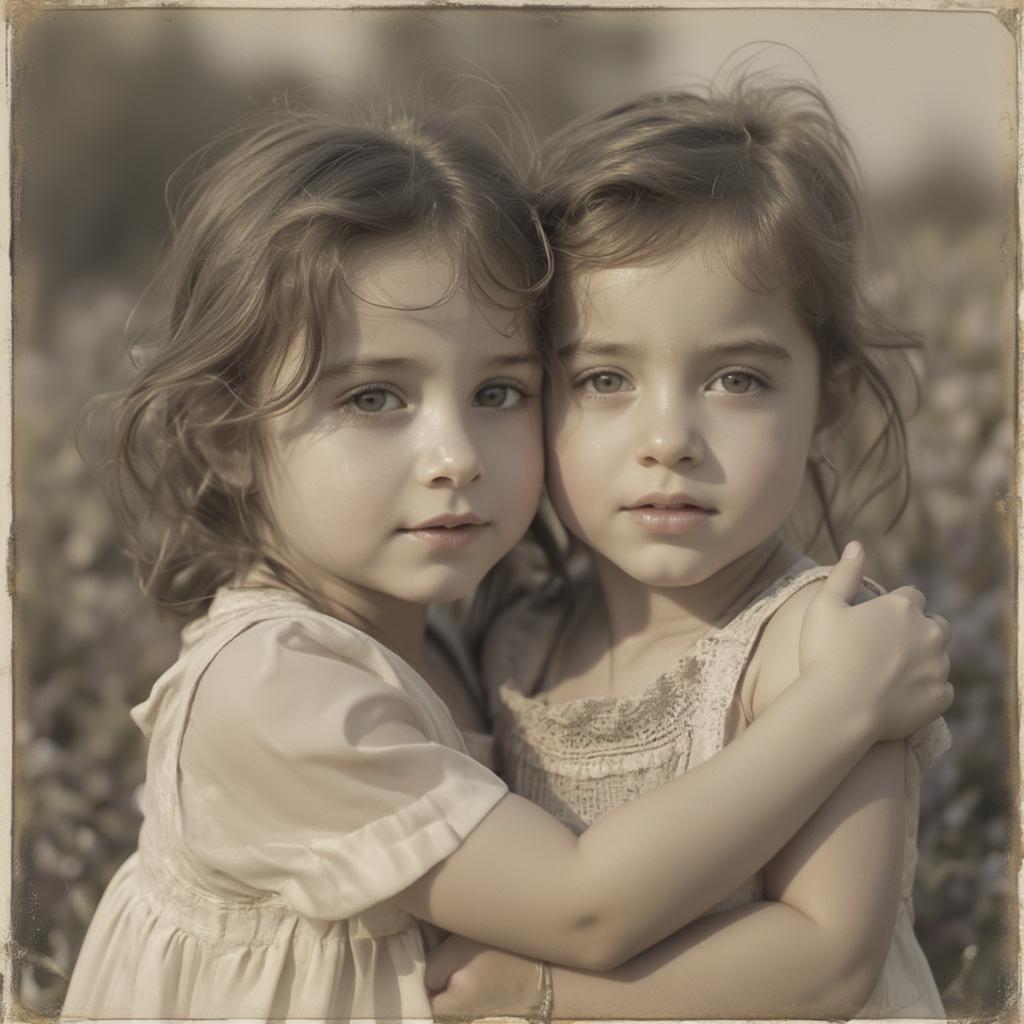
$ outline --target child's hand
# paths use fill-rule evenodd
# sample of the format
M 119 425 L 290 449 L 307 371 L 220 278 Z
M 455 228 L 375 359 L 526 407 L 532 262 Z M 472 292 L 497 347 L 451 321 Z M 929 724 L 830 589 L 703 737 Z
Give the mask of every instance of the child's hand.
M 806 610 L 800 637 L 800 673 L 813 666 L 851 698 L 851 710 L 868 706 L 876 724 L 878 740 L 903 739 L 943 713 L 952 701 L 953 691 L 948 679 L 950 664 L 946 651 L 950 636 L 950 624 L 940 616 L 926 616 L 924 595 L 908 586 L 852 606 L 861 587 L 864 561 L 862 545 L 850 545 Z
M 492 1015 L 527 1016 L 540 1002 L 540 964 L 536 961 L 486 946 L 460 936 L 451 935 L 428 955 L 426 982 L 431 1001 L 432 1012 L 436 1015 Z

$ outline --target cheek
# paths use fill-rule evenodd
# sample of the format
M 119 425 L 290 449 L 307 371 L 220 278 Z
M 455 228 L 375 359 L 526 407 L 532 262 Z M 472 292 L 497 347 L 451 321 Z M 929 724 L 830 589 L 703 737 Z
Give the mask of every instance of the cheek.
M 491 483 L 492 500 L 510 513 L 509 519 L 517 522 L 525 520 L 524 530 L 532 517 L 539 501 L 544 479 L 544 452 L 541 420 L 539 413 L 523 417 L 522 421 L 509 424 L 510 429 L 491 439 L 486 457 L 486 477 Z
M 554 417 L 548 431 L 546 442 L 547 460 L 547 484 L 550 497 L 559 517 L 568 528 L 579 532 L 586 517 L 586 509 L 598 507 L 596 500 L 607 496 L 609 475 L 606 471 L 608 458 L 611 452 L 610 439 L 603 432 L 594 429 L 594 420 L 582 415 L 578 409 L 570 409 Z
M 753 500 L 766 502 L 766 508 L 793 502 L 803 480 L 811 437 L 812 424 L 806 417 L 800 416 L 769 417 L 731 442 L 732 453 L 728 463 L 732 486 L 745 493 Z
M 392 512 L 396 478 L 403 471 L 394 452 L 369 437 L 352 444 L 339 444 L 336 435 L 320 439 L 291 446 L 279 453 L 280 467 L 272 497 L 282 528 L 289 532 L 294 543 L 305 547 L 328 539 L 333 546 L 344 542 L 344 536 L 355 538 L 366 535 L 366 529 Z

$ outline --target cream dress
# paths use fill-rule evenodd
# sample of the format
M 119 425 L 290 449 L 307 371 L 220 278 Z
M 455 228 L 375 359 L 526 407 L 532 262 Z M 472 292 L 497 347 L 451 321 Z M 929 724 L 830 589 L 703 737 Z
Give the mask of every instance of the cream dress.
M 64 1019 L 427 1019 L 431 1017 L 423 981 L 425 951 L 438 935 L 396 907 L 391 898 L 453 852 L 507 791 L 505 784 L 470 757 L 444 704 L 410 666 L 370 637 L 276 589 L 224 589 L 205 617 L 184 630 L 182 655 L 131 715 L 150 739 L 139 849 L 118 870 L 100 902 L 76 965 L 64 1007 Z
M 740 694 L 741 680 L 763 626 L 782 603 L 802 587 L 826 577 L 829 571 L 803 558 L 722 628 L 707 632 L 678 664 L 639 693 L 624 697 L 602 697 L 550 704 L 535 693 L 542 682 L 545 664 L 564 618 L 556 604 L 519 600 L 496 624 L 484 650 L 483 673 L 491 692 L 499 761 L 512 790 L 534 801 L 578 833 L 612 809 L 703 762 L 721 750 L 750 720 Z M 945 1017 L 929 966 L 913 932 L 912 888 L 917 856 L 916 842 L 920 779 L 950 743 L 947 727 L 940 719 L 913 736 L 908 744 L 905 779 L 907 827 L 901 899 L 891 945 L 880 980 L 860 1017 Z M 764 899 L 763 879 L 757 874 L 712 909 L 720 911 Z

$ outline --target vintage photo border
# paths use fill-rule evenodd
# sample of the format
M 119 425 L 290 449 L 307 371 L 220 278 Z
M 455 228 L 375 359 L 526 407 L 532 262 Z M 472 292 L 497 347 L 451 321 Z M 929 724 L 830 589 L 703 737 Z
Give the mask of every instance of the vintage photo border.
M 0 307 L 2 311 L 3 371 L 0 375 L 0 480 L 0 535 L 4 541 L 7 584 L 0 599 L 0 691 L 5 701 L 0 721 L 0 818 L 9 824 L 0 837 L 0 1022 L 19 1020 L 13 983 L 14 954 L 11 916 L 13 887 L 18 883 L 13 871 L 14 732 L 13 612 L 14 608 L 12 414 L 13 317 L 11 240 L 18 197 L 12 193 L 12 59 L 14 38 L 32 14 L 64 10 L 179 9 L 206 8 L 248 10 L 414 9 L 420 12 L 460 9 L 529 9 L 535 11 L 662 9 L 694 10 L 899 11 L 990 13 L 1013 37 L 1016 50 L 1016 136 L 1018 159 L 1015 189 L 1016 243 L 1014 397 L 1016 412 L 1012 490 L 998 510 L 1006 522 L 1014 568 L 1011 596 L 1012 613 L 1016 618 L 1024 592 L 1024 568 L 1019 559 L 1022 531 L 1021 489 L 1024 476 L 1021 425 L 1024 415 L 1024 369 L 1021 357 L 1022 296 L 1024 292 L 1024 225 L 1020 220 L 1024 202 L 1024 141 L 1019 127 L 1024 119 L 1024 35 L 1024 2 L 1017 0 L 989 3 L 959 0 L 791 0 L 782 3 L 753 0 L 600 0 L 520 3 L 515 0 L 353 0 L 170 0 L 164 3 L 157 0 L 8 0 L 4 5 L 4 47 L 2 57 L 2 129 L 6 144 L 0 148 L 0 186 L 10 198 L 0 215 L 0 253 L 5 264 L 0 277 Z M 1015 894 L 1012 930 L 1018 944 L 1013 1000 L 1004 1021 L 1022 1019 L 1022 979 L 1024 975 L 1024 874 L 1022 870 L 1021 733 L 1024 722 L 1020 667 L 1024 653 L 1020 618 L 1009 640 L 1008 663 L 1016 685 L 1016 749 L 1009 768 L 1014 795 L 1010 890 Z

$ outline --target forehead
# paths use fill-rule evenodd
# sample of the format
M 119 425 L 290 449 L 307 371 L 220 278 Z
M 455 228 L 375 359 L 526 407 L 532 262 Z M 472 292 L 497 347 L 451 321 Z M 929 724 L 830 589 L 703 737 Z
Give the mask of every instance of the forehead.
M 444 249 L 418 240 L 391 240 L 364 243 L 355 248 L 346 261 L 345 280 L 352 302 L 361 315 L 370 315 L 375 308 L 398 311 L 419 309 L 442 304 L 460 288 L 463 276 L 462 270 Z
M 353 252 L 346 262 L 342 295 L 331 311 L 331 343 L 346 350 L 347 354 L 362 348 L 400 349 L 418 341 L 437 340 L 474 342 L 485 348 L 527 349 L 529 341 L 510 295 L 507 310 L 472 288 L 462 261 L 453 257 L 443 246 L 417 240 L 368 243 Z
M 571 327 L 575 333 L 623 333 L 659 336 L 669 329 L 680 335 L 717 333 L 732 328 L 759 326 L 768 329 L 792 330 L 798 320 L 789 290 L 777 284 L 781 276 L 774 267 L 760 268 L 744 254 L 705 244 L 678 249 L 661 258 L 629 266 L 583 267 L 567 271 L 561 280 L 554 312 L 563 327 Z

